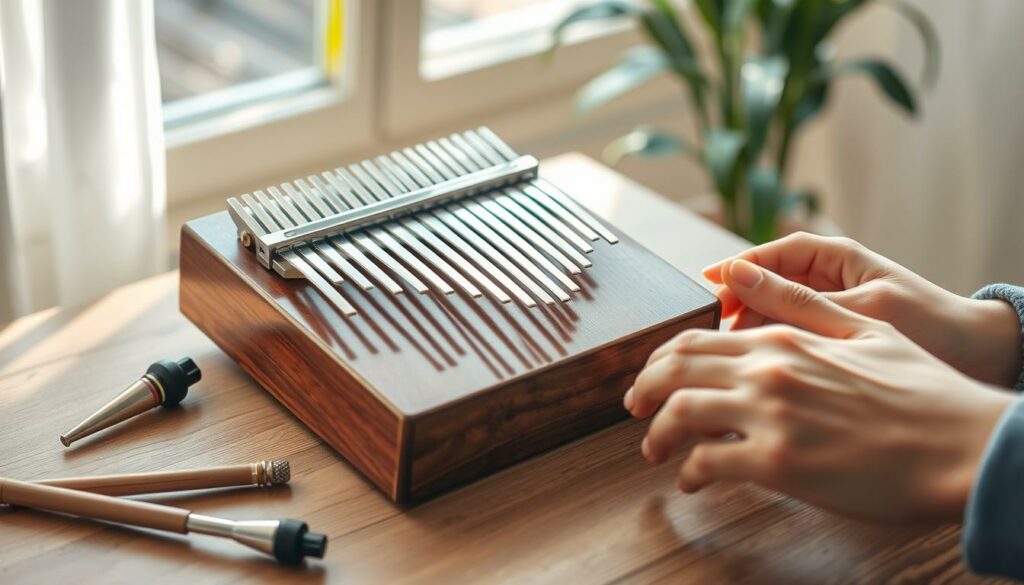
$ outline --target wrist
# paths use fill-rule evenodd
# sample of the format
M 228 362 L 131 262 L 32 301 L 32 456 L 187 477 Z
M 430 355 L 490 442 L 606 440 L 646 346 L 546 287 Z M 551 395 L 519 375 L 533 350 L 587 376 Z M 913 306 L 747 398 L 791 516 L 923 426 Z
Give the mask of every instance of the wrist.
M 978 380 L 1005 388 L 1012 388 L 1017 382 L 1022 368 L 1022 343 L 1020 318 L 1013 306 L 1001 300 L 962 299 L 964 307 L 959 311 L 963 341 L 963 365 L 958 369 Z
M 949 451 L 945 459 L 951 464 L 934 484 L 936 500 L 942 516 L 953 522 L 962 518 L 978 479 L 984 460 L 986 451 L 994 433 L 1005 413 L 1016 401 L 1016 396 L 1004 390 L 980 384 L 980 392 L 969 392 L 972 401 L 961 409 L 961 423 L 952 437 L 953 441 L 947 444 Z

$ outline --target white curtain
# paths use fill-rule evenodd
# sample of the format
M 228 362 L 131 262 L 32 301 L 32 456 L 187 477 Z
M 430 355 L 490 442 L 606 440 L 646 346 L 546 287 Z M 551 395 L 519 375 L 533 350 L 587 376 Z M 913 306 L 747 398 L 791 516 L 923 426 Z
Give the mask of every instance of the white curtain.
M 943 58 L 940 80 L 934 92 L 921 98 L 921 117 L 913 121 L 895 111 L 866 80 L 843 80 L 824 122 L 811 130 L 797 147 L 798 174 L 821 188 L 826 197 L 827 213 L 849 234 L 956 292 L 969 293 L 986 282 L 1006 281 L 1024 284 L 1024 145 L 1024 37 L 1018 29 L 1024 18 L 1024 3 L 1020 0 L 921 0 L 916 2 L 933 20 L 941 37 Z M 889 56 L 916 83 L 923 56 L 915 30 L 882 5 L 849 23 L 840 35 L 839 52 L 848 55 Z
M 97 297 L 114 287 L 167 269 L 164 228 L 165 192 L 163 133 L 151 0 L 0 0 L 0 95 L 5 181 L 0 183 L 0 225 L 5 243 L 0 302 L 6 297 L 15 315 L 58 304 L 75 304 Z

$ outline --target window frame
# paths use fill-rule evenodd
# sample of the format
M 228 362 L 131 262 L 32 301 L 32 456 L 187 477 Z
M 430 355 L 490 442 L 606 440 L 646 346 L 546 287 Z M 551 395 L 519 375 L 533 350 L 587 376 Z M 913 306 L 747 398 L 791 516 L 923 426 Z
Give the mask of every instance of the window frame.
M 536 53 L 505 60 L 488 66 L 433 79 L 424 78 L 421 71 L 423 0 L 385 0 L 385 17 L 382 22 L 382 39 L 386 46 L 382 87 L 382 127 L 391 136 L 416 135 L 469 118 L 485 116 L 521 104 L 557 94 L 568 94 L 612 64 L 621 51 L 642 41 L 632 26 L 620 26 L 610 32 L 589 36 L 561 47 L 552 59 L 546 60 Z
M 285 173 L 306 168 L 315 162 L 336 160 L 341 154 L 366 145 L 375 137 L 376 87 L 373 69 L 379 44 L 371 33 L 378 28 L 379 2 L 347 0 L 345 26 L 346 49 L 342 56 L 346 77 L 321 85 L 262 99 L 229 112 L 165 131 L 168 185 L 168 205 L 172 207 L 218 195 L 226 197 L 235 194 L 230 189 L 261 187 Z M 339 132 L 327 132 L 324 128 L 338 128 Z M 274 77 L 261 83 L 274 84 Z M 280 145 L 272 149 L 265 148 L 267 144 Z
M 572 94 L 586 81 L 606 69 L 623 50 L 643 41 L 631 24 L 595 34 L 571 35 L 568 43 L 549 61 L 534 53 L 436 79 L 426 79 L 420 71 L 423 0 L 348 0 L 346 4 L 346 52 L 344 57 L 350 81 L 348 92 L 335 86 L 321 87 L 257 103 L 188 128 L 167 129 L 168 208 L 174 211 L 193 207 L 308 173 L 317 172 L 360 154 L 369 154 L 449 129 L 490 122 L 499 130 L 515 128 L 508 138 L 528 139 L 550 132 L 552 119 L 564 131 L 579 126 L 571 117 Z M 591 122 L 613 116 L 669 93 L 664 89 L 645 89 L 620 104 L 613 104 Z M 509 115 L 516 120 L 507 124 L 500 119 Z M 325 128 L 344 129 L 338 132 L 324 132 Z

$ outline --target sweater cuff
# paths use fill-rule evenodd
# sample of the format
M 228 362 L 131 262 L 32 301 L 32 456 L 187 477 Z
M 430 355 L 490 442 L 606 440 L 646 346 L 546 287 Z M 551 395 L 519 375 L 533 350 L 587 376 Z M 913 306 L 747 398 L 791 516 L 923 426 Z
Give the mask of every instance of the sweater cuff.
M 1024 578 L 1024 541 L 1020 537 L 1020 527 L 1024 525 L 1024 417 L 1024 398 L 1007 409 L 997 426 L 986 448 L 974 486 L 969 497 L 962 534 L 962 543 L 966 564 L 975 573 L 1009 577 L 1020 580 Z
M 1022 338 L 1024 338 L 1024 288 L 1006 284 L 991 284 L 981 289 L 972 295 L 972 298 L 982 300 L 1001 300 L 1011 305 L 1017 313 L 1022 326 Z M 1024 391 L 1024 367 L 1019 374 L 1014 389 L 1018 391 Z M 1021 348 L 1022 354 L 1022 364 L 1024 364 L 1024 343 Z

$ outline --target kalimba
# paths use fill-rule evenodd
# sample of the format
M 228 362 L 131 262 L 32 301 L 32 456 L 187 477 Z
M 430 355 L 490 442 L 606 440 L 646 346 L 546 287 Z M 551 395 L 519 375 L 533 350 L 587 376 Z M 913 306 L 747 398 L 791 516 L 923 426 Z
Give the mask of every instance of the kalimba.
M 189 222 L 182 230 L 180 309 L 262 386 L 396 502 L 418 501 L 624 418 L 621 396 L 653 349 L 686 327 L 717 327 L 721 310 L 713 295 L 584 208 L 570 195 L 573 185 L 556 186 L 541 176 L 536 158 L 519 155 L 487 128 L 458 134 L 228 200 L 228 210 Z

